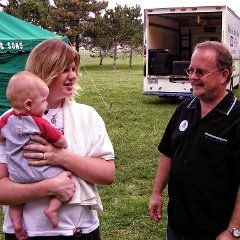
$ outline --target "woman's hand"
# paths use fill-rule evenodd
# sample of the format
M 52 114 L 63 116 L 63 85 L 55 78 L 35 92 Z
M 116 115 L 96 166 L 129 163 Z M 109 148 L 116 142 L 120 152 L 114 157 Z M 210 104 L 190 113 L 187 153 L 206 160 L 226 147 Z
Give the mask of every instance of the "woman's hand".
M 52 192 L 53 190 L 53 195 L 55 196 L 61 201 L 65 203 L 69 201 L 72 197 L 76 189 L 74 183 L 71 179 L 72 173 L 68 171 L 63 172 L 56 177 L 55 177 L 48 180 L 52 182 L 51 186 Z
M 88 182 L 101 185 L 110 185 L 114 181 L 115 171 L 115 164 L 113 160 L 105 160 L 99 157 L 95 157 L 81 156 L 80 154 L 74 153 L 66 149 L 56 147 L 41 137 L 35 135 L 30 138 L 40 144 L 31 144 L 24 146 L 25 154 L 24 152 L 24 157 L 28 158 L 32 158 L 29 160 L 29 165 L 34 166 L 53 165 L 57 165 L 62 167 L 65 169 L 71 171 L 75 175 L 79 177 Z M 32 160 L 33 159 L 36 159 L 36 161 Z
M 25 184 L 21 184 L 13 182 L 8 178 L 8 172 L 6 164 L 0 163 L 0 204 L 9 205 L 15 205 L 25 203 L 34 200 L 46 197 L 52 196 L 56 196 L 63 202 L 68 202 L 72 197 L 75 191 L 75 187 L 74 183 L 71 179 L 72 173 L 68 171 L 65 171 L 56 177 L 48 179 L 34 183 Z
M 36 135 L 34 135 L 30 138 L 34 141 L 38 142 L 40 144 L 29 144 L 25 146 L 24 147 L 25 152 L 23 157 L 28 158 L 35 159 L 38 161 L 29 161 L 29 165 L 33 166 L 54 165 L 62 166 L 62 162 L 61 159 L 63 159 L 64 151 L 66 151 L 66 149 L 56 147 L 41 137 Z

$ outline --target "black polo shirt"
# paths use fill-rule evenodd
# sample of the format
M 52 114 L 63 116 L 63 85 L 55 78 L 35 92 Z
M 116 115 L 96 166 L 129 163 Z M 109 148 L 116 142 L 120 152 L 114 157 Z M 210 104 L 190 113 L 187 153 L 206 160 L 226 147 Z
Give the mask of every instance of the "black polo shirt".
M 169 198 L 168 211 L 168 218 L 169 224 L 174 231 L 187 238 L 195 240 L 200 239 L 202 240 L 215 239 L 217 235 L 227 229 L 234 206 L 240 181 L 240 102 L 233 95 L 229 94 L 210 112 L 201 120 L 200 109 L 200 103 L 198 98 L 191 98 L 184 101 L 178 106 L 167 127 L 163 137 L 158 147 L 159 151 L 165 155 L 171 158 L 171 168 L 168 185 Z

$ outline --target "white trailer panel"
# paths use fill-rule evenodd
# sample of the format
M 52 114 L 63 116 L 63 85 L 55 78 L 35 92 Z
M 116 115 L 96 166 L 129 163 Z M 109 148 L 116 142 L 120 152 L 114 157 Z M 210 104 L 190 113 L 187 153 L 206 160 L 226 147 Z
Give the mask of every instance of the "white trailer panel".
M 240 19 L 231 9 L 226 6 L 204 6 L 200 7 L 188 7 L 166 8 L 144 9 L 144 63 L 145 67 L 144 72 L 144 95 L 171 96 L 182 98 L 192 95 L 192 89 L 184 70 L 189 65 L 192 52 L 195 45 L 200 42 L 207 40 L 221 41 L 228 47 L 233 57 L 234 70 L 231 83 L 227 86 L 230 89 L 239 87 L 240 55 Z

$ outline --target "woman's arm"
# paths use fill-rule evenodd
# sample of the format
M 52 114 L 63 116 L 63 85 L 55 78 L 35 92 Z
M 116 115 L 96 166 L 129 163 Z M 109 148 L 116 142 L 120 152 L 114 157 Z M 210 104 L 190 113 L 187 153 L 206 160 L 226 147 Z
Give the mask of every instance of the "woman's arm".
M 79 177 L 89 182 L 102 185 L 109 185 L 113 183 L 115 174 L 115 162 L 112 160 L 106 160 L 99 158 L 84 157 L 64 149 L 63 149 L 62 153 L 59 152 L 58 156 L 60 156 L 59 161 L 59 165 L 72 172 Z
M 65 172 L 54 178 L 49 179 L 41 181 L 36 183 L 24 184 L 20 184 L 13 182 L 9 179 L 8 174 L 7 165 L 3 163 L 0 163 L 0 204 L 5 205 L 15 205 L 31 201 L 35 199 L 56 195 L 61 201 L 66 202 L 71 198 L 75 190 L 74 184 L 70 178 L 71 174 L 70 172 Z
M 32 136 L 33 140 L 41 143 L 41 145 L 37 144 L 33 144 L 25 146 L 24 149 L 27 150 L 34 151 L 34 153 L 26 153 L 23 155 L 27 158 L 35 158 L 40 160 L 38 161 L 34 161 L 30 162 L 32 166 L 53 165 L 59 165 L 72 172 L 79 177 L 89 182 L 102 185 L 109 185 L 114 182 L 115 170 L 115 164 L 113 160 L 105 160 L 100 158 L 96 158 L 84 157 L 77 154 L 73 153 L 68 150 L 55 147 L 43 138 L 38 136 Z M 44 152 L 48 159 L 42 160 L 42 153 Z

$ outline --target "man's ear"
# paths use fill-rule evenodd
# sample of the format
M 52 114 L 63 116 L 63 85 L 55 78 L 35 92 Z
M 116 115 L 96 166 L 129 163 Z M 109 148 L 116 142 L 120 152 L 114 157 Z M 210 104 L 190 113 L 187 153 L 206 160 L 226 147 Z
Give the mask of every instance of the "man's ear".
M 223 82 L 226 82 L 228 78 L 229 74 L 229 70 L 228 69 L 224 69 L 226 70 L 223 70 Z
M 24 101 L 24 105 L 25 109 L 28 109 L 26 110 L 30 111 L 32 107 L 32 100 L 30 99 L 28 99 Z

